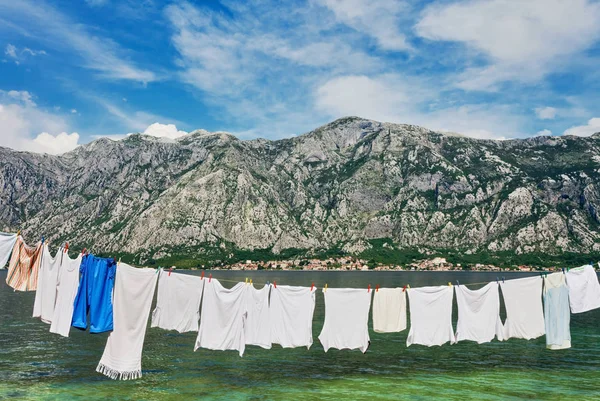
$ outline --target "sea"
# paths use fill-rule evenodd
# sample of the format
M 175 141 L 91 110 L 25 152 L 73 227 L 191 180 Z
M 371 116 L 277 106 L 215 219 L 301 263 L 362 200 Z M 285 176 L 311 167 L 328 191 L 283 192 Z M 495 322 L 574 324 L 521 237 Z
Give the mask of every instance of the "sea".
M 367 352 L 331 349 L 325 354 L 318 338 L 324 319 L 323 286 L 361 288 L 392 287 L 458 284 L 478 288 L 490 281 L 531 276 L 537 273 L 497 272 L 408 272 L 220 271 L 206 271 L 228 287 L 248 278 L 258 287 L 267 282 L 318 287 L 313 326 L 314 343 L 311 348 L 283 349 L 276 345 L 270 350 L 247 345 L 243 358 L 235 351 L 213 351 L 202 349 L 194 352 L 195 333 L 180 334 L 148 327 L 142 357 L 143 378 L 132 381 L 113 381 L 94 371 L 103 352 L 108 334 L 94 334 L 72 328 L 69 339 L 48 332 L 49 326 L 31 317 L 35 293 L 15 292 L 5 284 L 6 270 L 0 273 L 0 400 L 287 400 L 600 400 L 600 309 L 571 316 L 572 349 L 547 351 L 544 337 L 529 341 L 518 339 L 480 344 L 467 341 L 451 345 L 428 347 L 418 345 L 406 346 L 407 330 L 400 333 L 382 334 L 373 332 L 369 321 L 371 345 Z M 186 271 L 181 273 L 201 275 L 201 271 Z M 455 304 L 453 315 L 456 324 L 457 313 Z

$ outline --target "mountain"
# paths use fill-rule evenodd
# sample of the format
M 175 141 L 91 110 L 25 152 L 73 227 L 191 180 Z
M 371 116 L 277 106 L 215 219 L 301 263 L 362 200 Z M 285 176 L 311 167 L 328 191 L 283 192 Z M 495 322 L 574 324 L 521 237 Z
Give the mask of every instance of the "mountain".
M 136 134 L 119 141 L 100 139 L 60 156 L 42 155 L 0 148 L 0 229 L 13 231 L 20 228 L 31 242 L 42 235 L 56 243 L 68 240 L 73 246 L 98 252 L 128 256 L 140 262 L 175 259 L 204 260 L 248 255 L 338 252 L 376 255 L 382 252 L 443 252 L 467 254 L 600 254 L 600 133 L 589 137 L 541 137 L 500 141 L 475 139 L 454 134 L 446 134 L 411 125 L 383 123 L 354 117 L 342 118 L 306 134 L 282 140 L 240 140 L 230 134 L 200 130 L 173 141 Z

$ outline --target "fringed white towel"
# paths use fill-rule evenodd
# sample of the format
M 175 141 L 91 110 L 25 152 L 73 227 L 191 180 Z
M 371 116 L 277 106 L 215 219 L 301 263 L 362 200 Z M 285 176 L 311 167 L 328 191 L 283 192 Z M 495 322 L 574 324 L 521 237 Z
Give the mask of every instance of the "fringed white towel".
M 271 286 L 267 285 L 260 289 L 255 289 L 251 283 L 246 290 L 247 316 L 245 328 L 245 341 L 247 345 L 255 345 L 267 349 L 271 349 L 269 306 L 269 293 Z
M 358 349 L 365 354 L 369 346 L 370 342 L 368 330 L 368 320 L 371 303 L 371 291 L 364 289 L 329 289 L 323 291 L 325 302 L 325 321 L 321 332 L 318 338 L 323 346 L 325 353 L 331 348 L 342 349 Z
M 307 287 L 285 286 L 278 285 L 272 288 L 270 299 L 271 339 L 272 344 L 279 344 L 284 348 L 302 347 L 304 346 L 309 349 L 313 342 L 312 331 L 312 322 L 315 305 L 315 297 L 316 287 L 311 288 Z
M 142 377 L 141 358 L 145 334 L 152 301 L 157 280 L 157 273 L 155 269 L 138 269 L 123 263 L 119 263 L 116 273 L 114 293 L 114 305 L 113 309 L 114 329 L 110 334 L 102 357 L 96 371 L 116 380 L 125 380 L 136 379 Z
M 47 243 L 43 245 L 42 256 L 38 278 L 38 283 L 34 302 L 33 317 L 39 317 L 43 323 L 51 324 L 53 318 L 56 300 L 58 280 L 59 271 L 62 262 L 63 252 L 62 248 L 59 248 L 53 259 Z
M 156 306 L 152 314 L 152 318 L 151 327 L 156 327 L 168 330 L 175 330 L 180 333 L 193 331 L 197 332 L 199 328 L 199 317 L 202 292 L 205 280 L 196 276 L 173 273 L 170 274 L 165 271 L 160 276 L 158 282 L 157 301 Z
M 545 327 L 542 300 L 542 287 L 543 281 L 540 276 L 508 280 L 500 283 L 506 309 L 507 317 L 504 326 L 504 339 L 515 338 L 520 338 L 530 340 L 541 336 L 545 334 Z
M 407 339 L 407 346 L 414 344 L 429 346 L 442 345 L 448 342 L 455 343 L 454 331 L 452 325 L 452 319 L 453 287 L 449 286 L 431 286 L 411 289 L 407 289 L 410 306 L 410 319 L 411 325 Z
M 384 333 L 400 332 L 407 328 L 406 293 L 402 288 L 381 288 L 375 291 L 373 302 L 373 328 L 375 332 Z
M 597 275 L 592 266 L 588 265 L 573 269 L 566 273 L 566 278 L 569 291 L 570 308 L 572 313 L 581 313 L 598 308 L 600 308 L 600 286 Z
M 78 290 L 80 267 L 82 259 L 82 254 L 79 254 L 75 259 L 71 259 L 66 252 L 63 256 L 58 278 L 56 302 L 50 330 L 51 333 L 55 333 L 68 338 L 72 320 L 74 308 L 74 301 Z
M 17 234 L 9 234 L 0 232 L 0 269 L 3 269 L 7 263 L 17 239 Z
M 495 336 L 501 341 L 503 340 L 503 326 L 500 317 L 500 307 L 499 286 L 497 282 L 492 282 L 477 290 L 471 290 L 463 285 L 455 286 L 458 309 L 458 320 L 456 334 L 456 341 L 471 340 L 479 344 L 492 341 Z
M 201 347 L 213 350 L 238 350 L 240 356 L 244 356 L 245 344 L 244 328 L 247 315 L 246 310 L 246 296 L 247 284 L 239 283 L 230 289 L 224 287 L 214 278 L 209 281 L 204 277 L 205 283 L 201 309 L 200 325 L 195 345 L 194 351 Z

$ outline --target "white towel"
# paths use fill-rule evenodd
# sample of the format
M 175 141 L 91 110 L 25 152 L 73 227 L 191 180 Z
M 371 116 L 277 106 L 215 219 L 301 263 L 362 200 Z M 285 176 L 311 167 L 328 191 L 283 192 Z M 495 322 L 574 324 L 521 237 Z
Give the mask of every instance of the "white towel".
M 11 234 L 0 232 L 0 269 L 3 269 L 6 265 L 11 254 L 17 239 L 17 234 Z
M 67 253 L 64 253 L 58 277 L 56 301 L 50 329 L 50 333 L 55 333 L 68 338 L 71 325 L 74 307 L 74 301 L 78 290 L 80 269 L 82 255 L 80 254 L 74 259 L 70 258 Z
M 442 345 L 448 342 L 455 343 L 454 331 L 452 325 L 452 319 L 453 287 L 449 286 L 434 286 L 432 287 L 424 287 L 411 289 L 407 289 L 410 306 L 410 321 L 411 325 L 407 339 L 407 346 L 414 344 L 429 346 Z
M 312 331 L 312 322 L 315 305 L 315 296 L 316 288 L 277 285 L 277 288 L 272 288 L 270 300 L 271 340 L 272 344 L 278 344 L 285 348 L 304 347 L 310 348 L 313 342 Z
M 542 278 L 538 276 L 525 278 L 508 280 L 500 283 L 506 309 L 507 317 L 504 326 L 504 340 L 511 338 L 533 339 L 545 335 L 545 326 L 543 313 L 542 296 Z
M 325 320 L 319 339 L 326 353 L 330 348 L 343 349 L 358 349 L 365 354 L 369 346 L 370 342 L 368 330 L 368 320 L 371 303 L 371 291 L 366 289 L 333 289 L 324 290 L 325 308 Z
M 573 313 L 581 313 L 598 308 L 600 308 L 600 286 L 597 275 L 592 266 L 589 265 L 569 270 L 566 275 L 567 283 L 569 290 L 569 296 L 571 311 Z
M 96 371 L 114 379 L 125 380 L 136 379 L 142 377 L 141 362 L 142 350 L 151 306 L 158 276 L 155 269 L 143 268 L 135 268 L 124 263 L 119 263 L 117 267 L 114 291 L 114 300 L 113 313 L 114 329 L 109 335 L 105 349 Z
M 501 342 L 503 338 L 503 326 L 500 317 L 500 307 L 499 286 L 497 282 L 492 282 L 477 290 L 471 290 L 463 285 L 455 286 L 458 309 L 458 320 L 456 334 L 456 341 L 471 340 L 479 344 L 491 341 L 496 336 Z
M 199 312 L 204 282 L 200 277 L 182 274 L 172 273 L 165 272 L 160 275 L 158 282 L 157 301 L 156 306 L 152 314 L 152 318 L 151 327 L 156 327 L 168 330 L 175 330 L 180 333 L 193 331 L 197 332 L 199 328 Z
M 569 292 L 566 283 L 566 275 L 562 273 L 554 273 L 544 277 L 544 288 L 543 292 L 544 304 L 544 314 L 547 348 L 554 350 L 571 348 L 570 321 Z
M 201 309 L 200 325 L 195 345 L 194 352 L 200 347 L 215 350 L 238 350 L 240 356 L 244 356 L 245 344 L 244 328 L 247 315 L 246 310 L 246 296 L 247 285 L 240 282 L 230 289 L 223 287 L 217 279 L 205 279 L 205 283 Z
M 62 261 L 63 252 L 62 248 L 58 249 L 53 259 L 51 255 L 47 243 L 43 245 L 42 256 L 38 277 L 38 283 L 34 302 L 33 317 L 39 317 L 43 323 L 51 324 L 54 313 L 56 299 L 58 279 L 59 272 Z
M 245 341 L 247 345 L 255 345 L 267 349 L 271 348 L 269 306 L 269 294 L 271 286 L 267 285 L 260 289 L 255 289 L 251 283 L 246 290 L 247 316 L 245 330 Z
M 375 332 L 382 333 L 400 332 L 407 328 L 406 293 L 402 288 L 381 288 L 375 291 L 373 302 L 373 328 Z

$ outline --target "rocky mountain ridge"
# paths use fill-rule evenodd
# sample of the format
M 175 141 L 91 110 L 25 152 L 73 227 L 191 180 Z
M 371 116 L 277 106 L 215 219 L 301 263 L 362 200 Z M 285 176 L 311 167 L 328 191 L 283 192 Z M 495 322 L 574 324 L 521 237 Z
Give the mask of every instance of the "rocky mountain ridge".
M 102 138 L 58 157 L 0 149 L 0 229 L 9 230 L 23 229 L 27 239 L 45 235 L 51 242 L 69 240 L 81 247 L 136 256 L 140 261 L 168 258 L 181 253 L 193 258 L 213 252 L 240 250 L 265 250 L 276 253 L 292 249 L 314 251 L 334 248 L 357 255 L 379 244 L 391 249 L 447 250 L 473 252 L 558 253 L 565 252 L 600 253 L 600 133 L 590 137 L 539 137 L 505 141 L 481 140 L 436 132 L 418 126 L 375 122 L 355 117 L 339 119 L 304 135 L 275 141 L 261 139 L 244 141 L 226 133 L 210 133 L 201 129 L 174 141 L 134 134 L 118 142 Z

